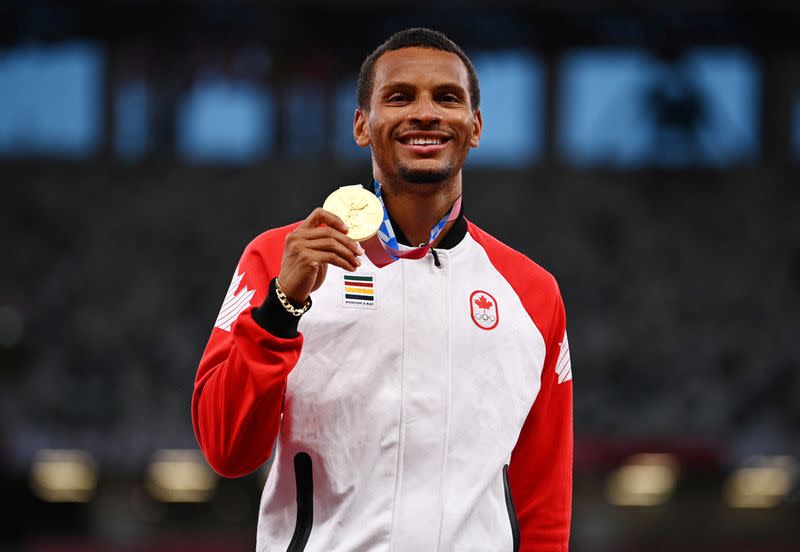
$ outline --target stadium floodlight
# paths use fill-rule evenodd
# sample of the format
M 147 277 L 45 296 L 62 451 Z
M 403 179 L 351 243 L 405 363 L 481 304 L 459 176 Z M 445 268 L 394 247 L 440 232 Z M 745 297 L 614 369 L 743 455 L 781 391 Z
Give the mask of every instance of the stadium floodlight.
M 675 488 L 679 471 L 679 462 L 673 454 L 667 454 L 644 453 L 633 455 L 627 461 L 610 475 L 606 487 L 607 500 L 612 504 L 620 506 L 635 506 L 640 507 L 655 506 L 665 503 L 671 496 Z
M 726 482 L 723 489 L 723 497 L 728 505 L 735 508 L 770 508 L 779 505 L 787 495 L 800 474 L 797 460 L 790 456 L 754 456 L 747 459 L 740 468 L 733 472 Z
M 150 494 L 157 500 L 164 502 L 175 502 L 190 503 L 205 502 L 210 500 L 219 480 L 207 465 L 201 453 L 195 450 L 165 449 L 156 452 L 147 470 L 146 487 Z
M 79 503 L 91 500 L 97 485 L 97 471 L 95 463 L 92 457 L 88 452 L 80 450 L 54 449 L 42 449 L 35 454 L 31 467 L 30 478 L 31 487 L 35 495 L 45 502 L 62 502 Z

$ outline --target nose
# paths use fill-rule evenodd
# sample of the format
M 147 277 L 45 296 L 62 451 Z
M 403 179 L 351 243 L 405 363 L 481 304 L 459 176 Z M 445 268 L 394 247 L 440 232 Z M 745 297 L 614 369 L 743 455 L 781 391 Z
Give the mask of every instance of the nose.
M 441 114 L 438 107 L 431 96 L 427 95 L 421 95 L 415 103 L 413 108 L 409 114 L 409 118 L 413 121 L 426 126 L 437 123 L 441 120 Z

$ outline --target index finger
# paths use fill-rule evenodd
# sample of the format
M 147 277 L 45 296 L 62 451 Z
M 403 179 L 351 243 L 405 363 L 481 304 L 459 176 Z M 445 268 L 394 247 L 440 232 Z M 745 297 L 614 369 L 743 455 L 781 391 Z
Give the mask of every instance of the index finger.
M 318 207 L 301 223 L 300 227 L 305 228 L 315 228 L 323 224 L 329 226 L 346 234 L 350 228 L 336 215 L 319 207 Z

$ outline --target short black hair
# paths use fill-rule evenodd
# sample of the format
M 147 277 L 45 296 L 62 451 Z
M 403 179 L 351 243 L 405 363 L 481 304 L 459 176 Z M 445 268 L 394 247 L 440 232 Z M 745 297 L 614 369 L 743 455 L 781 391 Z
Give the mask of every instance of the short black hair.
M 359 108 L 368 109 L 374 83 L 374 64 L 380 56 L 387 52 L 405 48 L 418 47 L 439 50 L 456 54 L 466 66 L 468 72 L 470 101 L 473 111 L 478 109 L 480 104 L 480 91 L 477 74 L 471 60 L 458 45 L 441 32 L 426 28 L 416 27 L 397 32 L 377 48 L 364 60 L 359 73 L 357 88 L 357 99 Z

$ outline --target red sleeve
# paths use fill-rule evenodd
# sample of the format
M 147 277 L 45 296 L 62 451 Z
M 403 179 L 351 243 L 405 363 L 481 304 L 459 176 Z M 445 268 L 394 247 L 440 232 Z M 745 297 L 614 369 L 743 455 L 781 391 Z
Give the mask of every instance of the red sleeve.
M 238 477 L 252 472 L 267 460 L 278 432 L 287 376 L 298 360 L 302 345 L 302 334 L 289 340 L 274 336 L 257 324 L 252 315 L 253 309 L 264 301 L 270 281 L 279 271 L 283 240 L 290 227 L 264 233 L 247 246 L 237 267 L 197 371 L 192 399 L 192 421 L 197 440 L 211 467 L 223 477 Z
M 563 303 L 559 294 L 556 299 L 550 335 L 545 334 L 547 348 L 540 390 L 522 429 L 512 456 L 509 468 L 509 482 L 520 528 L 520 552 L 563 552 L 568 550 L 571 510 L 573 450 L 572 377 Z
M 493 265 L 506 279 L 515 291 L 545 341 L 546 351 L 540 390 L 525 421 L 511 458 L 508 473 L 510 489 L 520 530 L 520 552 L 564 552 L 568 550 L 571 514 L 573 446 L 572 397 L 572 375 L 566 331 L 566 315 L 559 288 L 554 278 L 542 268 L 520 253 L 513 250 L 470 223 L 469 232 L 483 247 Z

